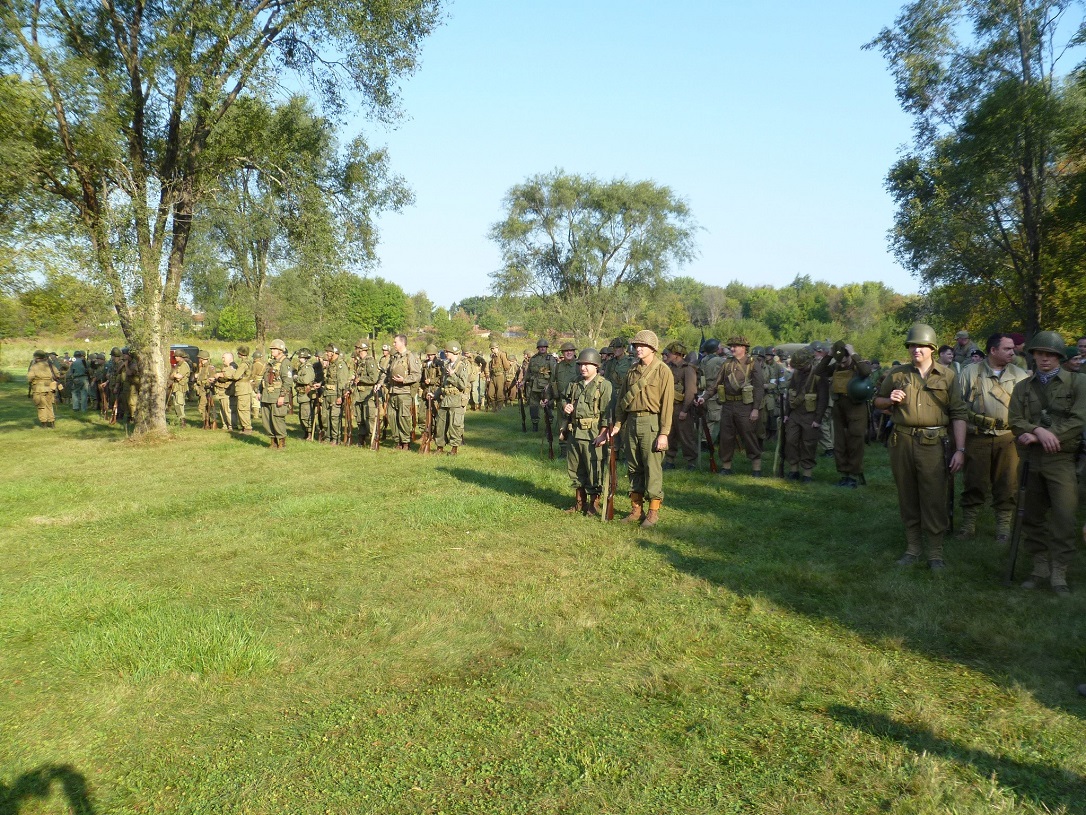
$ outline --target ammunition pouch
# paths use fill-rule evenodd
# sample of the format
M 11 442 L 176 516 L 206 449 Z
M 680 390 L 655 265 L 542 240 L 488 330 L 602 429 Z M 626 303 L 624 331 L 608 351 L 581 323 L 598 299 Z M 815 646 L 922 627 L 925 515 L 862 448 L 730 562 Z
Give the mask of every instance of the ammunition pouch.
M 816 393 L 805 393 L 803 396 L 803 406 L 805 411 L 810 412 L 814 412 L 817 406 L 818 397 Z
M 917 439 L 917 442 L 922 445 L 941 445 L 943 441 L 948 435 L 948 429 L 945 427 L 896 427 L 894 433 L 911 436 Z
M 742 400 L 743 404 L 750 405 L 754 405 L 754 389 L 752 384 L 745 384 L 742 388 Z

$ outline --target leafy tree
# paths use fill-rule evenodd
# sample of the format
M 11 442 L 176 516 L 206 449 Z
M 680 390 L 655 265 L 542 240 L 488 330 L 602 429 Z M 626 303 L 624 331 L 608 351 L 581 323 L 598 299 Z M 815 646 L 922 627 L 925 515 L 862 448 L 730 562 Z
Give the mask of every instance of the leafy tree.
M 254 326 L 250 318 L 250 310 L 242 304 L 230 303 L 219 312 L 214 334 L 220 339 L 229 341 L 244 342 L 252 341 L 255 336 Z
M 1046 303 L 1066 265 L 1060 255 L 1059 225 L 1052 216 L 1068 157 L 1064 152 L 1066 128 L 1083 117 L 1079 95 L 1069 93 L 1056 67 L 1068 48 L 1085 36 L 1082 0 L 916 0 L 906 5 L 892 28 L 885 29 L 867 47 L 878 47 L 889 61 L 902 107 L 915 118 L 914 148 L 892 167 L 886 183 L 898 207 L 891 242 L 898 259 L 929 286 L 971 287 L 999 298 L 1004 312 L 1015 315 L 1030 334 L 1047 322 Z
M 668 188 L 649 181 L 632 182 L 623 179 L 606 182 L 557 170 L 513 187 L 506 196 L 507 218 L 492 227 L 490 234 L 502 251 L 503 267 L 492 274 L 492 290 L 502 296 L 537 294 L 551 311 L 554 325 L 587 336 L 592 344 L 616 310 L 616 295 L 631 287 L 654 286 L 666 278 L 672 267 L 685 263 L 695 255 L 695 225 L 687 204 Z
M 215 182 L 215 157 L 208 144 L 246 88 L 269 87 L 282 69 L 298 70 L 324 91 L 326 102 L 338 110 L 342 86 L 351 85 L 378 115 L 392 115 L 396 79 L 414 68 L 420 43 L 437 21 L 437 0 L 400 0 L 391 4 L 364 0 L 238 0 L 232 3 L 119 3 L 115 0 L 5 0 L 0 6 L 0 56 L 9 69 L 42 90 L 32 117 L 40 126 L 25 133 L 26 174 L 43 194 L 66 206 L 92 247 L 98 275 L 108 290 L 128 343 L 141 352 L 147 370 L 139 393 L 138 431 L 165 429 L 166 350 L 179 296 L 187 247 L 198 206 Z

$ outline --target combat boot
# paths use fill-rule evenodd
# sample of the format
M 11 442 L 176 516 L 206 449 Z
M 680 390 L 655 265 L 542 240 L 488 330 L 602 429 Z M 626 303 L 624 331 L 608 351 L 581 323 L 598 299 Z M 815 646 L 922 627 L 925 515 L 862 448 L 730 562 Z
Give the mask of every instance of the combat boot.
M 999 543 L 1007 543 L 1012 532 L 1014 512 L 1011 510 L 998 510 L 996 513 L 996 541 Z
M 914 564 L 917 562 L 922 551 L 921 535 L 919 530 L 913 530 L 905 529 L 907 544 L 906 553 L 899 558 L 896 562 L 898 566 L 906 566 Z
M 963 513 L 961 526 L 955 537 L 959 540 L 970 540 L 974 538 L 976 530 L 976 523 L 979 512 L 979 506 L 973 506 L 969 507 L 963 507 Z
M 586 509 L 586 515 L 589 517 L 599 517 L 602 515 L 601 500 L 601 496 L 598 494 L 594 494 L 588 497 L 590 501 Z
M 437 447 L 436 448 L 436 454 L 441 455 L 445 453 L 444 448 L 443 446 L 439 446 Z
M 1046 555 L 1034 555 L 1033 568 L 1030 575 L 1021 585 L 1022 588 L 1031 590 L 1040 587 L 1045 580 L 1049 579 L 1051 572 L 1048 559 Z
M 448 454 L 450 456 L 456 456 L 458 453 L 458 447 L 454 445 L 451 449 Z
M 1066 595 L 1070 594 L 1070 589 L 1067 582 L 1066 573 L 1067 565 L 1057 564 L 1052 564 L 1051 568 L 1050 583 L 1053 591 L 1060 595 Z
M 279 448 L 281 449 L 285 449 L 286 437 L 282 437 L 278 439 Z
M 622 523 L 635 523 L 640 521 L 642 517 L 643 505 L 643 494 L 638 492 L 630 492 L 631 511 L 626 517 L 622 519 Z
M 927 549 L 928 553 L 928 566 L 934 571 L 945 569 L 946 565 L 943 558 L 943 552 L 944 536 L 940 534 L 941 535 L 929 536 Z
M 641 527 L 651 527 L 657 524 L 659 517 L 659 512 L 662 505 L 662 499 L 650 499 L 649 504 L 649 508 L 641 523 Z
M 563 511 L 568 514 L 581 513 L 584 511 L 584 505 L 585 491 L 581 488 L 577 488 L 575 494 L 575 504 L 571 507 Z
M 269 447 L 272 449 L 278 449 L 279 447 L 278 443 L 278 439 L 272 437 L 269 443 Z
M 538 422 L 537 421 L 533 421 L 532 426 L 533 432 L 538 432 L 539 426 Z

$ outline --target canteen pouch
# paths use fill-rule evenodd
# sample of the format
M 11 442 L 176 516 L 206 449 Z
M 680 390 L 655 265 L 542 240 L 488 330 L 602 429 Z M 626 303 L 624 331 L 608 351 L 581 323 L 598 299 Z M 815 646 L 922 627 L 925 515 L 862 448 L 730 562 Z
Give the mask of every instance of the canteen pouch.
M 750 405 L 754 404 L 754 392 L 753 385 L 749 384 L 745 384 L 742 388 L 742 403 L 746 405 Z
M 932 429 L 928 428 L 924 428 L 919 433 L 919 443 L 926 446 L 931 445 L 942 444 L 942 440 L 946 437 L 946 433 L 945 429 L 941 428 Z
M 725 386 L 721 385 L 716 388 L 717 394 L 717 398 L 720 402 L 724 402 L 726 399 L 726 390 Z
M 814 412 L 817 405 L 817 394 L 813 393 L 805 393 L 803 396 L 803 402 L 804 410 L 808 412 Z

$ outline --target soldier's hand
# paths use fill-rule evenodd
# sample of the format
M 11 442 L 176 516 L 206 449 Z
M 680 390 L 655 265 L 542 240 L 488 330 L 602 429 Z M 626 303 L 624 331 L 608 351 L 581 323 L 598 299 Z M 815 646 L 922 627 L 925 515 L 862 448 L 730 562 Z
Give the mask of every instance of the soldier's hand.
M 949 471 L 951 474 L 955 474 L 961 470 L 964 464 L 965 454 L 960 451 L 956 451 L 951 458 L 949 466 Z
M 1049 430 L 1038 426 L 1033 432 L 1033 434 L 1041 445 L 1045 452 L 1051 453 L 1060 452 L 1061 446 L 1058 437 Z
M 688 418 L 688 414 L 687 411 L 680 411 L 678 417 L 680 421 L 684 421 Z
M 610 436 L 609 431 L 605 428 L 593 441 L 594 446 L 600 447 L 607 442 Z
M 894 389 L 889 396 L 890 401 L 895 404 L 898 404 L 904 401 L 908 397 L 905 391 L 901 389 Z
M 564 405 L 563 412 L 567 415 L 573 414 L 574 409 L 574 405 L 571 403 Z
M 342 398 L 337 398 L 335 402 L 335 405 L 338 406 L 342 405 Z
M 812 429 L 820 429 L 821 425 L 819 421 L 813 421 L 811 425 Z
M 756 408 L 751 411 L 750 416 L 750 422 L 757 422 L 759 415 L 759 410 Z
M 657 452 L 662 452 L 668 450 L 668 439 L 667 435 L 662 434 L 657 437 L 654 446 L 654 450 Z
M 698 395 L 695 400 L 695 402 L 699 407 L 704 405 L 705 399 L 703 395 Z
M 280 397 L 277 398 L 276 405 L 281 408 L 284 404 L 284 398 L 280 396 Z

